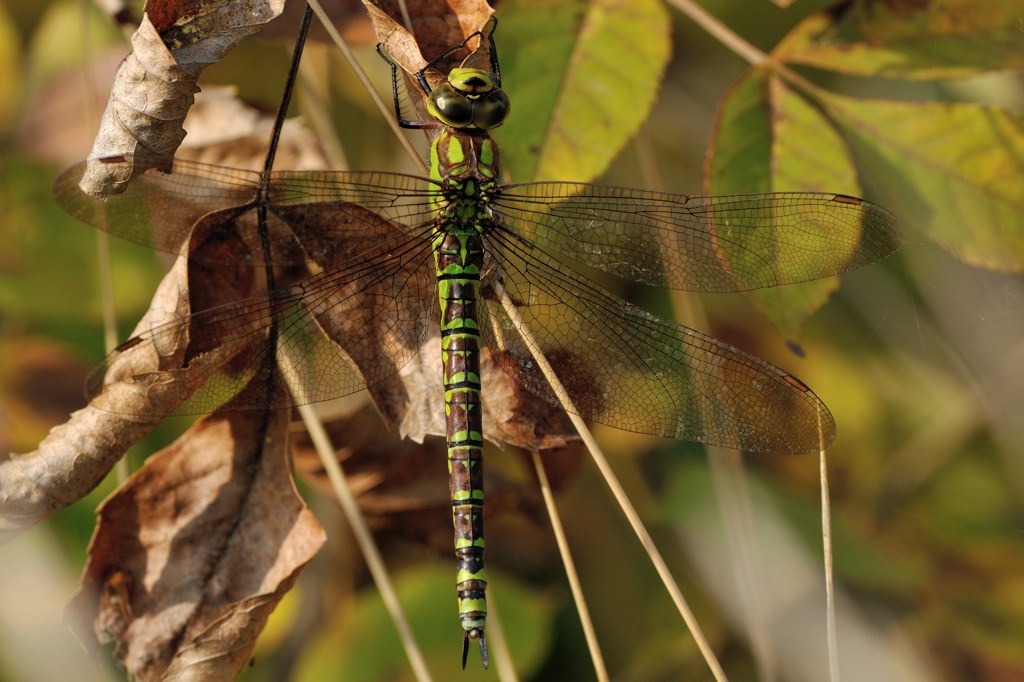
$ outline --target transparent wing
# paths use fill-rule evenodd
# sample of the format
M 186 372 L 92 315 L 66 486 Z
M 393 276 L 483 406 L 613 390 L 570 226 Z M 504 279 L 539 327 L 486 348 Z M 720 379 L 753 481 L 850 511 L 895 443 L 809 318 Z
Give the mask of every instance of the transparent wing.
M 882 259 L 893 252 L 903 240 L 900 222 L 888 211 L 859 199 L 835 194 L 790 193 L 710 196 L 686 196 L 576 183 L 542 182 L 504 186 L 494 204 L 493 211 L 508 228 L 549 252 L 626 279 L 652 285 L 695 291 L 733 292 L 813 280 L 830 276 Z
M 74 217 L 117 236 L 171 253 L 178 253 L 198 219 L 211 212 L 250 204 L 257 196 L 260 174 L 255 172 L 183 161 L 174 161 L 174 172 L 167 174 L 151 168 L 130 183 L 124 193 L 100 200 L 82 191 L 78 185 L 87 166 L 85 161 L 66 170 L 54 183 L 53 193 L 58 205 Z M 128 161 L 110 164 L 128 166 Z
M 150 169 L 135 179 L 123 193 L 100 200 L 80 190 L 79 183 L 85 170 L 84 162 L 69 168 L 55 182 L 53 192 L 57 203 L 72 216 L 117 236 L 177 255 L 189 237 L 196 222 L 210 213 L 235 211 L 240 214 L 254 209 L 259 193 L 262 173 L 183 160 L 175 160 L 170 174 Z M 374 172 L 296 171 L 275 171 L 269 176 L 267 204 L 270 210 L 299 204 L 346 203 L 358 204 L 399 225 L 417 227 L 430 219 L 429 180 L 406 175 Z M 294 265 L 290 258 L 302 258 L 284 246 L 292 239 L 288 231 L 271 233 L 270 238 L 277 265 Z M 249 233 L 239 233 L 245 243 L 260 244 L 255 221 L 245 226 Z M 251 254 L 246 259 L 238 258 L 233 262 L 258 267 L 263 264 Z
M 155 357 L 155 372 L 174 372 L 220 346 L 235 349 L 232 361 L 204 384 L 177 412 L 184 414 L 209 413 L 238 395 L 244 386 L 251 386 L 237 407 L 257 409 L 286 407 L 347 395 L 392 376 L 417 353 L 433 320 L 435 291 L 428 230 L 405 230 L 356 205 L 328 202 L 289 207 L 277 213 L 295 227 L 294 238 L 321 270 L 315 274 L 300 273 L 289 286 L 237 301 L 200 310 L 180 320 L 151 329 L 123 343 L 95 373 L 93 393 L 102 377 L 114 369 L 107 381 L 115 379 L 122 367 L 137 368 L 142 360 Z M 217 221 L 217 229 L 228 232 L 231 224 L 254 221 L 251 211 L 236 218 Z M 291 392 L 282 397 L 268 374 L 275 370 Z M 220 213 L 207 216 L 201 224 L 226 216 Z M 207 288 L 192 280 L 190 287 Z M 267 387 L 267 391 L 252 390 L 260 385 Z
M 625 430 L 696 441 L 754 452 L 805 453 L 827 446 L 835 436 L 835 424 L 825 405 L 795 377 L 749 354 L 709 336 L 662 319 L 613 296 L 541 250 L 498 227 L 486 239 L 492 264 L 484 289 L 488 297 L 488 318 L 481 323 L 486 342 L 505 371 L 531 392 L 553 405 L 562 404 L 534 357 L 536 350 L 545 353 L 578 415 Z M 503 288 L 531 334 L 522 331 L 499 297 Z

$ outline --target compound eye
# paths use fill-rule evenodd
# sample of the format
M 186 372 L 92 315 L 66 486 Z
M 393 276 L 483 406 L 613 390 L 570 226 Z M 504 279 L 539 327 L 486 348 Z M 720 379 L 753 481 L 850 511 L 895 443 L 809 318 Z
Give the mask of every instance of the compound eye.
M 501 89 L 492 91 L 476 101 L 473 124 L 480 129 L 485 130 L 500 126 L 507 116 L 510 110 L 510 100 Z
M 473 121 L 474 104 L 458 91 L 451 84 L 445 83 L 436 87 L 430 94 L 427 101 L 427 107 L 429 112 L 434 118 L 451 127 L 460 128 L 470 125 Z

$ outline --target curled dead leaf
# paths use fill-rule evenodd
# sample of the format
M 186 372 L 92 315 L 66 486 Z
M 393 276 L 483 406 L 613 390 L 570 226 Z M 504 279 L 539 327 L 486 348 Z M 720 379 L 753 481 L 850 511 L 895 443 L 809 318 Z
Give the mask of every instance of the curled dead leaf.
M 178 151 L 177 157 L 205 163 L 259 171 L 264 167 L 267 148 L 274 123 L 274 117 L 247 104 L 239 99 L 235 88 L 204 85 L 202 92 L 196 93 L 194 106 L 189 110 L 185 123 L 188 134 Z M 275 167 L 279 169 L 300 170 L 328 169 L 330 165 L 320 141 L 302 118 L 285 119 L 275 158 Z
M 474 32 L 484 30 L 494 11 L 487 3 L 480 0 L 421 0 L 407 3 L 409 22 L 407 26 L 398 2 L 391 0 L 363 0 L 371 19 L 381 48 L 403 72 L 406 89 L 418 93 L 421 86 L 412 78 L 434 60 L 465 41 Z M 468 51 L 474 63 L 487 64 L 489 60 L 489 43 L 485 40 L 473 40 L 467 46 L 468 50 L 456 50 L 427 69 L 424 75 L 430 87 L 435 87 L 446 80 L 448 72 L 467 58 Z M 421 95 L 410 98 L 421 119 L 426 117 Z
M 487 3 L 478 0 L 423 0 L 406 3 L 411 26 L 406 26 L 399 4 L 393 0 L 363 0 L 372 22 L 381 46 L 402 69 L 411 74 L 417 73 L 430 61 L 463 41 L 471 34 L 483 28 L 494 13 Z M 452 65 L 447 63 L 437 76 L 441 79 Z M 486 42 L 482 46 L 485 55 L 487 48 Z
M 98 198 L 122 192 L 132 177 L 150 168 L 169 170 L 175 152 L 185 135 L 182 124 L 198 90 L 197 78 L 204 67 L 220 59 L 241 40 L 281 13 L 283 0 L 238 0 L 223 3 L 216 12 L 200 12 L 193 17 L 179 17 L 161 33 L 147 14 L 132 40 L 133 50 L 120 67 L 89 158 L 89 166 L 81 181 L 83 192 Z M 127 157 L 133 158 L 134 164 L 109 163 L 110 158 L 120 162 Z

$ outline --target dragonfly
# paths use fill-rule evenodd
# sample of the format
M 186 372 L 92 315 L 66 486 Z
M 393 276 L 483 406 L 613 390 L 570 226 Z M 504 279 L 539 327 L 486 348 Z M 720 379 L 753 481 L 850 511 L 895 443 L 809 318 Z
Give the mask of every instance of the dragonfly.
M 692 196 L 570 182 L 502 183 L 498 147 L 489 133 L 509 116 L 512 104 L 502 85 L 492 22 L 415 73 L 428 115 L 420 121 L 403 118 L 396 65 L 391 62 L 396 114 L 403 127 L 425 129 L 431 136 L 429 177 L 385 172 L 315 171 L 249 171 L 176 159 L 170 172 L 147 170 L 121 194 L 99 202 L 79 188 L 85 164 L 70 168 L 55 183 L 55 200 L 73 216 L 121 237 L 177 254 L 197 232 L 229 249 L 195 250 L 188 257 L 207 266 L 267 267 L 272 290 L 191 311 L 189 318 L 146 330 L 119 346 L 103 365 L 110 368 L 126 355 L 202 329 L 208 345 L 234 343 L 244 349 L 221 378 L 200 388 L 179 411 L 207 413 L 230 401 L 234 408 L 280 409 L 350 394 L 393 378 L 438 328 L 457 573 L 456 585 L 463 636 L 463 664 L 474 640 L 487 667 L 482 405 L 481 352 L 536 399 L 615 428 L 760 453 L 808 453 L 826 448 L 835 437 L 835 422 L 823 402 L 797 377 L 712 336 L 653 315 L 593 281 L 609 277 L 650 286 L 704 292 L 735 292 L 820 279 L 877 261 L 895 252 L 903 238 L 899 221 L 885 209 L 852 196 L 802 192 L 717 196 Z M 428 85 L 425 71 L 461 50 L 469 55 L 437 87 Z M 282 378 L 290 391 L 240 391 L 259 382 L 269 371 Z M 486 69 L 466 65 L 474 53 L 487 44 Z M 119 156 L 108 164 L 130 163 Z

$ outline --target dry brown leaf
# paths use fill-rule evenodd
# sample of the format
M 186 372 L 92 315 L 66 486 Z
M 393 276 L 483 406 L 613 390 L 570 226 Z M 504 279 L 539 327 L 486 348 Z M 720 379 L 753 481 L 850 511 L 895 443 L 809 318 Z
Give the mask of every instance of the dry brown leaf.
M 206 86 L 197 95 L 184 124 L 189 134 L 182 143 L 176 157 L 212 164 L 259 171 L 264 167 L 268 144 L 274 123 L 274 117 L 246 104 L 237 98 L 236 88 L 231 87 Z M 301 119 L 285 119 L 275 158 L 275 169 L 308 170 L 326 169 L 330 166 L 320 141 Z
M 324 532 L 294 489 L 287 450 L 287 411 L 220 412 L 202 419 L 179 440 L 153 457 L 103 504 L 81 590 L 68 607 L 79 637 L 90 646 L 116 640 L 115 652 L 131 674 L 141 680 L 174 679 L 230 679 L 244 666 L 267 616 L 325 540 Z
M 418 73 L 432 60 L 463 41 L 473 32 L 483 29 L 494 10 L 483 0 L 413 0 L 406 3 L 412 24 L 411 28 L 404 25 L 397 0 L 363 0 L 372 21 L 380 43 L 387 54 L 408 74 Z M 427 73 L 427 79 L 432 87 L 443 81 L 455 63 L 446 61 Z M 486 40 L 479 44 L 471 43 L 470 49 L 479 51 L 484 60 L 489 47 Z M 452 55 L 454 59 L 461 60 L 467 55 L 463 52 Z
M 200 10 L 193 15 L 181 15 L 166 9 L 166 3 L 150 9 L 132 40 L 133 50 L 120 67 L 89 158 L 91 164 L 82 179 L 82 190 L 93 196 L 103 197 L 123 191 L 130 179 L 149 168 L 169 169 L 175 152 L 185 135 L 182 124 L 198 90 L 196 82 L 202 69 L 221 58 L 238 42 L 281 13 L 284 0 L 226 0 L 214 8 L 191 4 Z M 128 157 L 133 159 L 133 165 L 104 163 L 105 159 L 123 160 Z
M 171 664 L 160 679 L 165 680 L 207 682 L 211 680 L 226 680 L 236 676 L 251 658 L 252 649 L 270 614 L 290 587 L 302 566 L 296 568 L 295 574 L 272 593 L 246 598 L 232 605 L 225 615 L 211 624 L 188 645 L 179 649 Z M 322 540 L 310 554 L 310 559 L 322 545 Z

